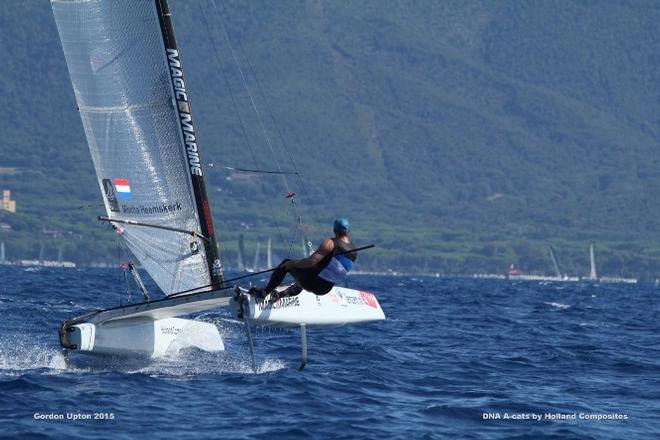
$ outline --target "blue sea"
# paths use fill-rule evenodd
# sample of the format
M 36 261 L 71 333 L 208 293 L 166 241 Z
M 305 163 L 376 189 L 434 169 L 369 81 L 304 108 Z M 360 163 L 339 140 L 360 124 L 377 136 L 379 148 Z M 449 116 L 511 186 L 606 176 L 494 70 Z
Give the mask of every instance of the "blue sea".
M 309 365 L 299 373 L 299 331 L 258 329 L 254 331 L 259 371 L 253 373 L 243 328 L 223 310 L 203 314 L 199 319 L 217 324 L 227 349 L 219 354 L 190 350 L 169 358 L 148 362 L 78 356 L 68 367 L 59 347 L 57 332 L 60 321 L 90 309 L 116 305 L 128 297 L 120 271 L 96 269 L 31 269 L 0 266 L 0 438 L 61 438 L 130 439 L 134 438 L 313 439 L 641 439 L 660 438 L 660 288 L 652 285 L 516 282 L 492 280 L 359 276 L 351 276 L 349 286 L 375 292 L 388 318 L 384 322 L 330 329 L 308 329 Z M 52 414 L 65 420 L 40 419 Z

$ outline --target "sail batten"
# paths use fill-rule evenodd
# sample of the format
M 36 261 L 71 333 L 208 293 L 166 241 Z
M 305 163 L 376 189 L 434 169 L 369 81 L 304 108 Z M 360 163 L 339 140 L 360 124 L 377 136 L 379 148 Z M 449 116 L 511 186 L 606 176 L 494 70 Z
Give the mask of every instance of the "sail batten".
M 146 109 L 154 109 L 162 107 L 166 108 L 171 106 L 171 104 L 165 104 L 161 102 L 157 102 L 145 104 L 125 106 L 109 107 L 100 107 L 80 105 L 79 110 L 90 113 L 122 113 L 132 111 L 136 111 Z
M 169 56 L 173 43 L 176 50 L 173 31 L 168 31 L 166 40 L 163 31 L 164 13 L 168 11 L 165 0 L 141 1 L 118 0 L 54 1 L 52 6 L 78 106 L 98 180 L 108 219 L 127 220 L 116 228 L 131 251 L 165 294 L 222 282 L 216 242 L 202 175 L 202 165 L 196 138 L 192 156 L 189 136 L 184 130 L 183 122 L 192 123 L 189 101 L 182 106 Z M 179 233 L 181 231 L 199 231 L 199 235 Z M 130 221 L 160 227 L 146 228 Z

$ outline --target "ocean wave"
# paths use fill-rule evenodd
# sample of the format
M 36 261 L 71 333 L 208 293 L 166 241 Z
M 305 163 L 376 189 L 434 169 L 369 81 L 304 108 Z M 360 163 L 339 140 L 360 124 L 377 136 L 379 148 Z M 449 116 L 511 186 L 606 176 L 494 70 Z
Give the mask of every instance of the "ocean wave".
M 563 310 L 568 309 L 572 306 L 565 304 L 557 302 L 544 302 L 544 304 L 549 305 L 555 308 Z

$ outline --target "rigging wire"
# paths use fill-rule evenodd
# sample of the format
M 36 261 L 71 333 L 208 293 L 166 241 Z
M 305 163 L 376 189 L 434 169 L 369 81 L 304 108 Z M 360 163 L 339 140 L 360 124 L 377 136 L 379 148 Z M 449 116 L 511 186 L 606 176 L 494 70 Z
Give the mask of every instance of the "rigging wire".
M 274 128 L 287 155 L 295 171 L 293 174 L 297 175 L 301 187 L 306 194 L 312 194 L 307 188 L 294 156 L 290 150 L 276 120 L 268 99 L 250 61 L 249 57 L 245 56 L 245 60 L 252 75 L 255 80 L 261 98 L 265 105 L 268 115 L 273 123 Z M 317 214 L 315 208 L 310 203 L 310 206 L 314 215 L 317 220 L 320 218 Z M 239 39 L 237 42 L 239 50 L 244 53 L 243 47 Z M 226 8 L 223 7 L 225 11 L 226 14 Z
M 248 84 L 244 73 L 236 54 L 228 32 L 221 15 L 218 10 L 215 0 L 212 0 L 213 7 L 217 17 L 221 24 L 222 29 L 232 55 L 232 57 L 237 68 L 251 103 L 268 146 L 274 158 L 278 158 L 276 154 L 260 113 Z M 291 192 L 287 180 L 283 177 L 282 179 L 287 192 Z M 282 171 L 279 162 L 275 161 L 278 171 Z
M 268 146 L 274 158 L 278 158 L 260 113 L 248 84 L 247 80 L 234 49 L 229 33 L 216 4 L 215 0 L 212 0 L 214 11 L 221 24 L 225 38 L 230 49 L 235 64 L 240 74 L 243 84 L 248 95 L 254 111 Z M 301 188 L 307 192 L 304 182 L 299 171 L 296 163 L 278 127 L 261 85 L 247 56 L 245 58 L 252 75 L 256 83 L 262 99 L 265 104 L 277 133 L 288 156 L 301 183 Z M 292 204 L 296 219 L 300 224 L 302 228 L 303 239 L 309 243 L 307 239 L 308 232 L 294 199 L 292 199 Z M 276 164 L 280 174 L 282 175 L 282 181 L 286 190 L 287 194 L 292 194 L 288 181 L 277 159 Z M 238 47 L 241 52 L 245 53 L 239 40 Z M 295 231 L 291 241 L 295 241 Z M 226 8 L 223 8 L 223 13 L 227 13 Z
M 296 235 L 298 231 L 299 226 L 299 222 L 296 222 L 295 230 L 294 230 L 293 234 L 293 238 L 291 241 L 289 245 L 288 255 L 291 255 L 292 253 L 294 242 Z
M 298 173 L 296 172 L 289 172 L 261 170 L 251 169 L 238 168 L 226 166 L 222 168 L 234 171 L 249 172 L 253 173 L 270 174 L 282 174 L 293 175 Z
M 122 269 L 120 272 L 120 276 L 119 283 L 120 287 L 119 300 L 119 304 L 122 305 L 121 289 L 122 285 L 122 281 L 126 288 L 127 302 L 130 303 L 132 297 L 131 292 L 130 284 L 128 280 L 126 270 L 123 270 L 123 265 L 122 257 L 127 256 L 126 251 L 126 244 L 119 234 L 114 226 L 110 225 L 115 233 L 116 239 L 117 254 L 118 264 Z
M 259 168 L 257 158 L 248 136 L 244 121 L 238 108 L 233 90 L 225 72 L 220 62 L 221 58 L 217 44 L 203 8 L 200 2 L 200 9 L 205 25 L 210 36 L 211 41 L 224 81 L 230 96 L 233 108 L 239 120 L 241 131 L 251 156 L 253 162 L 256 168 Z M 265 199 L 271 214 L 271 218 L 275 219 L 276 218 L 274 209 L 270 199 L 265 196 Z M 285 241 L 280 227 L 279 222 L 275 222 L 277 233 L 281 242 Z M 260 181 L 260 185 L 262 188 L 262 193 L 266 195 L 265 187 L 265 183 Z M 220 20 L 221 23 L 224 31 L 224 23 Z M 217 6 L 216 9 L 216 14 L 217 16 Z

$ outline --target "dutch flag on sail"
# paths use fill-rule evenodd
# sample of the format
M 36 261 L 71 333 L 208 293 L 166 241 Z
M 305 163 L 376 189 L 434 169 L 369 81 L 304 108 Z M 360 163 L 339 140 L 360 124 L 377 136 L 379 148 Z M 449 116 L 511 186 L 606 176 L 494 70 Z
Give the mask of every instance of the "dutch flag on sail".
M 128 179 L 117 178 L 112 180 L 113 182 L 118 199 L 127 200 L 131 200 L 131 192 Z

